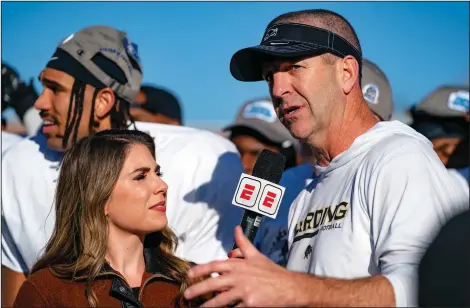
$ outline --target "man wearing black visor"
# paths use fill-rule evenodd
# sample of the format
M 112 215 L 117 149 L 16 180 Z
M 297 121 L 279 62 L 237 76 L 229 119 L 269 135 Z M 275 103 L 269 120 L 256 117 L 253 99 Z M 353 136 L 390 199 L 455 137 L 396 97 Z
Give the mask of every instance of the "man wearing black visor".
M 188 273 L 194 279 L 216 272 L 222 275 L 195 284 L 185 291 L 185 297 L 190 298 L 213 291 L 224 291 L 208 301 L 205 306 L 237 305 L 250 307 L 295 306 L 416 306 L 416 285 L 417 269 L 420 259 L 438 228 L 455 214 L 453 206 L 462 200 L 454 196 L 452 187 L 444 187 L 450 176 L 435 154 L 429 140 L 399 121 L 379 121 L 370 109 L 363 95 L 361 81 L 362 52 L 358 38 L 353 28 L 345 18 L 333 12 L 324 10 L 308 10 L 284 14 L 274 19 L 267 27 L 259 45 L 237 51 L 229 64 L 232 75 L 240 81 L 266 81 L 278 117 L 294 137 L 312 146 L 318 164 L 315 168 L 318 175 L 300 194 L 292 204 L 289 215 L 288 240 L 289 253 L 286 269 L 276 264 L 260 253 L 244 235 L 240 227 L 235 228 L 235 240 L 239 248 L 231 252 L 232 259 L 193 267 Z

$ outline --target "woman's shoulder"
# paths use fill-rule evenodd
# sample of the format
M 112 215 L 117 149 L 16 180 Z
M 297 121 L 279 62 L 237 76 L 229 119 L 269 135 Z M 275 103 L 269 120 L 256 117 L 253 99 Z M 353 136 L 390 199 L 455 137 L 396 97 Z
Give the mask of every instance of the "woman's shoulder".
M 49 305 L 50 294 L 53 294 L 57 289 L 59 278 L 55 277 L 52 273 L 49 268 L 45 268 L 37 271 L 31 274 L 22 285 L 16 298 L 13 307 L 17 308 L 28 307 L 45 307 Z
M 39 270 L 33 273 L 27 278 L 25 282 L 35 287 L 40 293 L 47 292 L 55 292 L 53 291 L 59 289 L 62 287 L 68 287 L 73 282 L 71 281 L 57 277 L 53 272 L 50 267 L 46 267 Z
M 37 270 L 36 272 L 35 272 L 29 275 L 29 277 L 25 280 L 28 282 L 32 284 L 40 283 L 42 284 L 46 281 L 50 282 L 51 281 L 59 281 L 60 279 L 54 275 L 49 267 L 48 267 Z

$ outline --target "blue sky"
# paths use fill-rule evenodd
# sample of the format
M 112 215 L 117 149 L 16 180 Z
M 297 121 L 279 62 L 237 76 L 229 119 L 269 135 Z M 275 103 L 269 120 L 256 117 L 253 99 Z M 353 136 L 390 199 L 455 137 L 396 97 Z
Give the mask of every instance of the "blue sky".
M 2 46 L 2 60 L 17 68 L 24 79 L 37 76 L 61 40 L 83 27 L 99 24 L 109 25 L 126 31 L 132 40 L 138 44 L 144 68 L 144 82 L 157 84 L 177 93 L 183 106 L 185 122 L 192 123 L 215 121 L 220 125 L 227 124 L 234 118 L 237 108 L 246 100 L 266 96 L 268 90 L 265 82 L 245 83 L 234 80 L 229 71 L 229 61 L 234 52 L 241 48 L 258 44 L 268 22 L 278 15 L 289 11 L 313 8 L 321 8 L 333 10 L 345 16 L 356 29 L 362 45 L 364 56 L 379 65 L 391 81 L 397 111 L 415 103 L 441 84 L 468 84 L 469 66 L 469 2 L 239 2 L 2 2 Z M 41 90 L 39 83 L 35 81 L 36 89 Z

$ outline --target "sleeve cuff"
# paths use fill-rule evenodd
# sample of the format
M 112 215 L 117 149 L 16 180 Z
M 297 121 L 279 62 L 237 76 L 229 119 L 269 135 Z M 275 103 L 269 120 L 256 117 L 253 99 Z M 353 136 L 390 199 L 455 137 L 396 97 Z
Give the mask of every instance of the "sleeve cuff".
M 415 275 L 407 273 L 408 274 L 399 274 L 395 273 L 393 274 L 384 275 L 384 277 L 388 279 L 392 286 L 394 291 L 395 297 L 396 307 L 418 307 L 417 298 L 417 290 L 416 286 L 417 282 L 417 278 Z
M 1 265 L 11 270 L 19 273 L 23 273 L 24 272 L 20 265 L 12 259 L 13 254 L 4 246 L 4 242 L 2 239 L 2 252 Z
M 25 268 L 27 267 L 22 267 L 22 259 L 17 250 L 13 240 L 11 236 L 7 225 L 4 220 L 4 218 L 2 215 L 2 223 L 1 246 L 1 251 L 2 255 L 1 260 L 1 265 L 7 268 L 16 272 L 22 273 L 26 273 Z

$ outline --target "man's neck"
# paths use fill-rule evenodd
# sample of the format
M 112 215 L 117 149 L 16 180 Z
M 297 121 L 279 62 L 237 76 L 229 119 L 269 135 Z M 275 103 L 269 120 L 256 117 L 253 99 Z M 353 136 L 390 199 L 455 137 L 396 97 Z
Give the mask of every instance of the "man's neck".
M 337 156 L 347 150 L 352 144 L 356 138 L 363 134 L 377 123 L 378 121 L 368 107 L 366 102 L 362 100 L 359 100 L 355 102 L 348 102 L 341 117 L 333 119 L 327 133 L 322 146 L 315 148 L 315 156 L 319 165 L 325 167 Z

